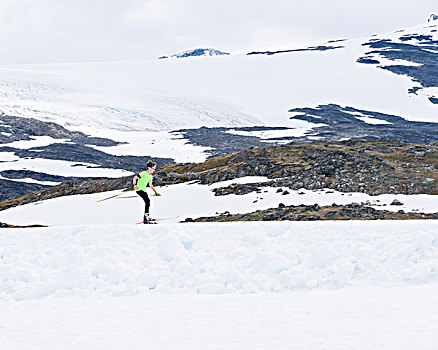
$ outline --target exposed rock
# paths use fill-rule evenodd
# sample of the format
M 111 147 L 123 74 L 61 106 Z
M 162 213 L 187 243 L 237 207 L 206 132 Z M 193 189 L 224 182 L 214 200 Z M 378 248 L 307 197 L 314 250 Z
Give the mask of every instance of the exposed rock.
M 438 141 L 438 123 L 428 122 L 418 122 L 410 121 L 398 116 L 350 107 L 343 107 L 335 104 L 319 105 L 314 108 L 296 108 L 289 111 L 299 114 L 292 119 L 304 120 L 316 124 L 312 131 L 302 136 L 295 136 L 273 137 L 265 140 L 274 146 L 286 142 L 302 143 L 307 142 L 314 142 L 315 136 L 324 141 L 337 141 L 342 139 L 361 140 L 400 140 L 413 143 L 429 143 Z M 293 136 L 293 128 L 281 127 L 257 127 L 223 128 L 212 128 L 186 129 L 174 131 L 180 134 L 192 144 L 211 148 L 208 152 L 211 156 L 224 155 L 228 153 L 246 150 L 256 147 L 262 147 L 267 146 L 260 137 L 239 135 L 232 132 L 243 132 L 249 135 L 253 132 L 266 131 L 285 131 L 290 130 Z M 337 164 L 324 164 L 320 169 L 320 173 L 331 177 Z M 376 120 L 378 124 L 367 123 L 359 117 L 361 114 L 372 120 Z M 379 153 L 385 153 L 392 152 L 391 149 L 383 146 Z M 278 177 L 290 175 L 286 169 L 281 173 L 277 173 Z M 424 150 L 418 150 L 420 157 Z
M 323 45 L 318 45 L 320 46 L 313 46 L 305 48 L 275 51 L 266 51 L 260 52 L 256 51 L 248 53 L 247 55 L 273 55 L 287 53 L 311 51 L 323 51 L 339 49 L 344 48 L 344 46 Z M 343 40 L 338 40 L 341 41 Z M 336 41 L 331 41 L 334 42 Z
M 211 222 L 216 221 L 220 222 L 229 221 L 304 221 L 327 220 L 391 220 L 395 219 L 400 220 L 425 219 L 438 219 L 438 213 L 405 213 L 402 209 L 397 212 L 392 212 L 384 210 L 380 211 L 368 206 L 358 205 L 358 202 L 341 206 L 325 206 L 321 207 L 300 205 L 301 206 L 284 206 L 263 210 L 259 210 L 251 213 L 241 214 L 231 214 L 226 216 L 221 216 L 203 217 L 195 219 L 186 219 L 185 222 Z
M 322 105 L 315 108 L 294 108 L 289 112 L 300 113 L 292 118 L 302 120 L 317 124 L 322 124 L 313 129 L 312 136 L 317 136 L 323 140 L 328 141 L 344 139 L 357 140 L 401 140 L 405 142 L 418 143 L 438 142 L 438 123 L 428 122 L 419 122 L 409 121 L 401 117 L 372 111 L 358 109 L 351 107 L 344 107 L 334 104 Z M 381 124 L 373 124 L 367 123 L 358 117 L 358 115 L 366 115 L 369 119 L 378 121 Z M 304 136 L 299 138 L 283 138 L 283 140 L 288 139 L 295 142 L 302 142 L 309 141 L 308 136 Z
M 40 121 L 32 118 L 23 118 L 0 113 L 0 152 L 10 152 L 21 158 L 40 159 L 62 160 L 80 163 L 92 164 L 97 167 L 126 170 L 136 172 L 144 168 L 150 157 L 146 156 L 139 157 L 135 156 L 117 156 L 95 149 L 91 145 L 106 147 L 122 144 L 107 138 L 92 137 L 77 131 L 71 131 L 56 123 Z M 0 179 L 0 200 L 16 197 L 34 191 L 50 187 L 49 185 L 12 181 L 18 179 L 30 179 L 35 181 L 54 182 L 60 182 L 83 181 L 97 179 L 107 179 L 103 177 L 90 177 L 58 176 L 27 170 L 7 170 L 0 173 L 6 179 Z M 40 136 L 48 136 L 54 139 L 64 139 L 69 142 L 55 143 L 45 146 L 22 149 L 1 145 L 17 141 L 28 141 Z M 166 163 L 173 162 L 173 159 L 153 157 L 159 165 Z
M 427 186 L 432 185 L 434 182 L 435 184 L 435 179 L 431 178 L 426 178 L 424 182 L 423 180 L 423 184 Z
M 11 225 L 1 222 L 0 223 L 0 228 L 31 228 L 44 227 L 48 227 L 44 225 L 26 225 L 22 226 L 16 225 Z
M 388 39 L 382 39 L 372 40 L 362 45 L 368 47 L 373 50 L 366 53 L 366 58 L 370 58 L 377 54 L 385 58 L 390 61 L 394 61 L 394 64 L 387 64 L 378 66 L 378 68 L 386 70 L 399 75 L 408 76 L 416 83 L 420 83 L 422 87 L 438 87 L 438 66 L 436 56 L 437 55 L 438 41 L 433 39 L 433 35 L 421 35 L 415 34 L 413 35 L 404 35 L 399 38 L 402 43 Z M 404 64 L 397 62 L 398 60 L 402 61 L 406 61 L 412 64 Z
M 10 116 L 0 112 L 0 119 L 2 123 L 0 123 L 0 144 L 5 143 L 9 143 L 14 141 L 31 140 L 32 136 L 49 136 L 55 139 L 68 139 L 77 144 L 86 145 L 84 144 L 100 146 L 115 146 L 122 143 L 117 142 L 110 139 L 97 137 L 91 137 L 79 131 L 71 131 L 58 124 L 51 122 L 45 122 L 37 120 L 33 118 L 25 118 L 14 116 Z
M 418 145 L 405 143 L 400 141 L 343 141 L 341 142 L 322 142 L 274 146 L 248 150 L 211 158 L 202 163 L 164 164 L 159 167 L 153 184 L 162 185 L 172 184 L 196 180 L 203 184 L 210 184 L 226 180 L 230 180 L 245 176 L 266 176 L 268 181 L 259 183 L 243 184 L 235 183 L 225 187 L 220 187 L 213 190 L 215 195 L 244 195 L 250 193 L 260 193 L 268 187 L 276 187 L 279 193 L 286 195 L 298 187 L 316 190 L 323 187 L 342 192 L 361 192 L 373 195 L 388 193 L 395 194 L 424 194 L 438 195 L 438 144 L 434 143 Z M 8 201 L 0 202 L 0 210 L 11 206 L 23 204 L 38 200 L 73 194 L 102 192 L 116 189 L 131 188 L 131 177 L 124 178 L 79 182 L 74 182 L 53 187 L 25 196 Z M 413 157 L 420 147 L 424 148 L 425 155 L 420 158 Z M 327 172 L 329 166 L 331 171 Z

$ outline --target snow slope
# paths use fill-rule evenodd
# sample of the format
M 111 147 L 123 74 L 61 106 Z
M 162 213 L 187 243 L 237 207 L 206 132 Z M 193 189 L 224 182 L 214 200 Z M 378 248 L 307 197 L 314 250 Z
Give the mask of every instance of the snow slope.
M 185 59 L 124 61 L 112 62 L 0 66 L 0 110 L 6 113 L 60 122 L 72 128 L 88 131 L 96 129 L 111 129 L 129 131 L 161 130 L 205 126 L 234 126 L 262 124 L 288 125 L 288 109 L 299 107 L 314 107 L 320 104 L 332 103 L 397 115 L 413 120 L 435 121 L 437 109 L 428 99 L 425 92 L 412 96 L 406 91 L 414 85 L 410 78 L 393 74 L 355 61 L 370 49 L 361 45 L 371 38 L 363 38 L 339 43 L 342 48 L 324 51 L 303 51 L 272 55 L 249 55 L 237 54 L 226 56 L 204 57 L 190 57 Z M 408 33 L 427 34 L 436 40 L 438 35 L 428 23 L 406 30 L 402 33 L 392 33 L 379 36 L 393 40 Z

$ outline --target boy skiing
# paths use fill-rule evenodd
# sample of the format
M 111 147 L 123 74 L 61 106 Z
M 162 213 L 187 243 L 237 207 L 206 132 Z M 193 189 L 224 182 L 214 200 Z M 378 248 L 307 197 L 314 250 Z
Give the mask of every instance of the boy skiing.
M 146 191 L 146 188 L 149 186 L 154 192 L 156 196 L 161 196 L 156 190 L 152 184 L 153 177 L 152 173 L 156 170 L 156 163 L 150 160 L 146 163 L 147 170 L 139 173 L 134 176 L 133 181 L 134 189 L 139 196 L 144 200 L 145 204 L 144 220 L 143 223 L 148 224 L 155 223 L 154 220 L 149 217 L 150 200 Z

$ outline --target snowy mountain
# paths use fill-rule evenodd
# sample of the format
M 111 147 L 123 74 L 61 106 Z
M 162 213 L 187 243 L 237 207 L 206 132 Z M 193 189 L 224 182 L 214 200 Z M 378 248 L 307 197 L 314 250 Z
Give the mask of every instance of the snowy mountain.
M 69 179 L 119 176 L 129 174 L 147 158 L 157 158 L 161 164 L 173 160 L 178 162 L 203 161 L 210 155 L 236 151 L 265 144 L 325 140 L 396 138 L 410 142 L 434 142 L 436 134 L 438 90 L 437 71 L 438 39 L 437 24 L 431 22 L 414 27 L 365 38 L 334 40 L 276 51 L 254 51 L 247 54 L 226 55 L 183 60 L 147 60 L 108 62 L 1 66 L 0 71 L 0 130 L 0 178 L 3 188 L 19 188 L 27 191 L 34 187 L 51 185 Z M 81 131 L 89 141 L 85 143 L 67 133 L 62 136 L 49 130 L 62 127 L 72 133 Z M 32 118 L 40 122 L 41 131 L 25 125 L 20 118 Z M 93 139 L 106 139 L 105 144 L 96 144 Z M 12 132 L 21 124 L 20 134 Z
M 436 108 L 430 99 L 437 98 L 435 88 L 433 60 L 436 54 L 436 42 L 438 35 L 433 23 L 386 34 L 353 40 L 345 40 L 287 49 L 267 54 L 229 55 L 222 57 L 200 57 L 196 60 L 150 60 L 86 63 L 0 66 L 0 108 L 5 114 L 36 118 L 94 134 L 102 130 L 134 131 L 169 130 L 207 126 L 235 126 L 272 125 L 291 126 L 288 111 L 294 108 L 314 107 L 328 103 L 395 115 L 416 121 L 435 121 Z M 365 64 L 364 59 L 378 61 L 378 64 Z M 425 59 L 431 63 L 422 68 L 421 62 Z M 417 80 L 421 77 L 430 77 L 428 81 Z M 391 51 L 399 51 L 398 57 Z
M 181 53 L 175 54 L 171 56 L 162 56 L 158 58 L 161 59 L 165 59 L 170 57 L 181 58 L 191 57 L 202 56 L 214 56 L 231 55 L 228 53 L 224 52 L 211 48 L 198 48 L 196 49 L 188 50 Z
M 428 20 L 428 22 L 432 22 L 433 21 L 438 20 L 438 16 L 434 14 L 431 14 Z

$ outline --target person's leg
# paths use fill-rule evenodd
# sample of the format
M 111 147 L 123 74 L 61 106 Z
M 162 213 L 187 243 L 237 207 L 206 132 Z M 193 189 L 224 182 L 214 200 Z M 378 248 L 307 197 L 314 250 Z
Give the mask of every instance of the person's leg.
M 144 216 L 145 222 L 149 217 L 150 199 L 145 191 L 140 190 L 135 192 L 144 200 L 145 204 L 145 209 Z

